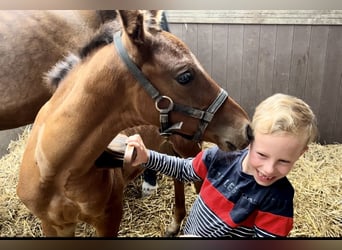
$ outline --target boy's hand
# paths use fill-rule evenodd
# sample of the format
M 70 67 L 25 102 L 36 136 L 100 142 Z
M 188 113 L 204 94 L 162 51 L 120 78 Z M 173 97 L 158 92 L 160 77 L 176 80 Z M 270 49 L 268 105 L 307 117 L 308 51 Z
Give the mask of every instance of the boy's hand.
M 126 141 L 128 146 L 132 146 L 135 148 L 136 152 L 136 158 L 131 162 L 132 166 L 136 166 L 147 162 L 149 157 L 149 151 L 144 144 L 142 139 L 140 135 L 138 134 L 134 134 L 136 135 L 129 136 Z

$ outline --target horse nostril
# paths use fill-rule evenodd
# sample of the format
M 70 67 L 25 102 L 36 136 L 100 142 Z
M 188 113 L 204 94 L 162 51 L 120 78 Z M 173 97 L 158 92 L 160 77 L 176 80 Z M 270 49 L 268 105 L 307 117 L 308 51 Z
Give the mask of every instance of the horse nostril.
M 251 127 L 249 126 L 251 125 L 247 125 L 246 128 L 246 132 L 247 138 L 249 141 L 249 142 L 253 141 L 254 137 L 253 131 Z

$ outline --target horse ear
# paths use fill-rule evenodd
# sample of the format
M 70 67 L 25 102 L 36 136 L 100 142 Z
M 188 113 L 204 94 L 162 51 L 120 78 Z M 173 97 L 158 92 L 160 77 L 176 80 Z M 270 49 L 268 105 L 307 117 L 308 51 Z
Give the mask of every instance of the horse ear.
M 144 26 L 143 28 L 144 20 L 144 13 L 138 10 L 119 10 L 119 12 L 122 22 L 123 27 L 128 36 L 129 36 L 134 43 L 139 44 L 143 44 L 145 39 Z
M 161 31 L 162 27 L 161 26 L 163 14 L 163 11 L 161 10 L 148 10 L 150 11 L 146 11 L 145 14 L 146 25 L 149 32 L 156 32 Z

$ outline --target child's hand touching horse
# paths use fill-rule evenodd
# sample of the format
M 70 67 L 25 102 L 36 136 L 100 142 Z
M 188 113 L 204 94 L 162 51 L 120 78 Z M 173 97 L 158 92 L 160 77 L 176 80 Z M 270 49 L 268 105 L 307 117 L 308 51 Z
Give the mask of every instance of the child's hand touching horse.
M 136 135 L 129 136 L 127 139 L 127 146 L 132 146 L 134 147 L 136 151 L 136 156 L 134 160 L 133 158 L 131 163 L 133 167 L 134 166 L 135 166 L 146 163 L 148 161 L 149 155 L 149 151 L 146 147 L 140 135 L 138 134 L 134 134 Z

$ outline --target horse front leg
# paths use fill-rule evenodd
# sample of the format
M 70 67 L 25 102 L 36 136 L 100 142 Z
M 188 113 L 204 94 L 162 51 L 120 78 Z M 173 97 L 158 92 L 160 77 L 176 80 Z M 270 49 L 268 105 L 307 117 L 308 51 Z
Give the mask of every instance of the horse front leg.
M 94 226 L 96 230 L 96 236 L 101 237 L 117 237 L 120 227 L 121 222 L 123 215 L 123 202 L 122 198 L 118 197 L 114 200 L 112 204 L 113 206 L 108 209 L 112 210 L 107 212 L 109 213 L 107 214 L 101 218 L 101 219 L 94 223 Z
M 92 223 L 96 230 L 96 235 L 99 237 L 117 237 L 120 227 L 123 215 L 123 205 L 124 189 L 126 185 L 123 178 L 122 169 L 116 167 L 113 172 L 113 176 L 112 182 L 113 184 L 110 198 L 107 203 L 104 213 L 100 218 L 96 218 Z
M 179 234 L 181 224 L 186 214 L 185 201 L 185 194 L 184 183 L 174 179 L 174 185 L 175 203 L 175 207 L 173 213 L 173 218 L 171 223 L 167 228 L 164 236 L 168 237 L 172 237 L 177 236 L 178 232 Z

